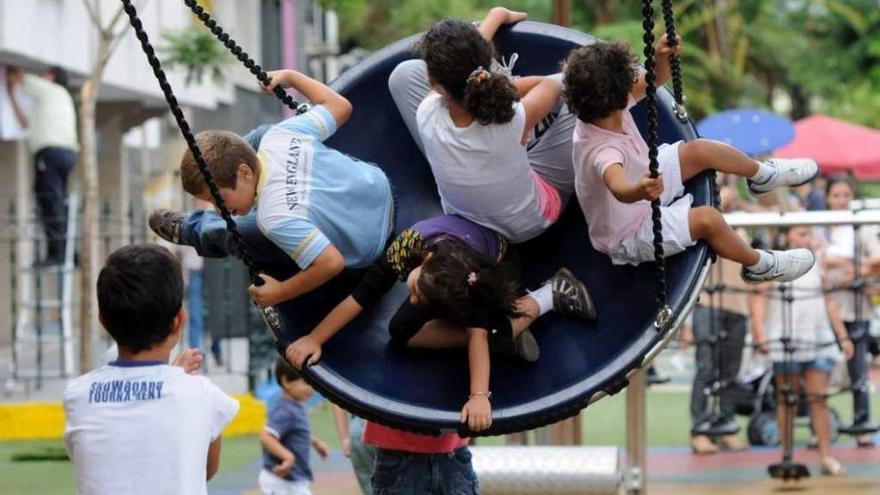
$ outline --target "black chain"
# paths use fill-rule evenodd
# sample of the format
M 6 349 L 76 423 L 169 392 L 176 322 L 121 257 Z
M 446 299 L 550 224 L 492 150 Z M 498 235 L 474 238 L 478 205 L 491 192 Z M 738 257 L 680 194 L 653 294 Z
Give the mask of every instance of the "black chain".
M 655 85 L 654 28 L 654 11 L 651 0 L 643 0 L 642 12 L 644 33 L 643 38 L 644 43 L 646 96 L 647 102 L 647 142 L 649 149 L 649 176 L 656 179 L 659 175 L 659 167 L 657 159 L 658 151 L 658 122 L 656 89 Z M 669 308 L 667 304 L 667 294 L 665 261 L 663 244 L 660 203 L 659 198 L 651 201 L 654 254 L 656 265 L 656 301 L 659 313 L 655 324 L 659 327 L 665 327 L 669 318 Z
M 669 58 L 670 64 L 674 99 L 676 104 L 675 113 L 678 118 L 683 121 L 687 121 L 688 115 L 685 109 L 685 100 L 680 63 L 680 56 L 674 55 Z M 665 26 L 666 30 L 668 46 L 674 47 L 676 38 L 675 23 L 672 5 L 672 0 L 663 0 L 661 1 Z
M 683 122 L 688 122 L 689 118 L 685 105 L 686 98 L 684 94 L 680 58 L 677 54 L 670 58 L 671 73 L 673 85 L 673 92 L 675 104 L 674 113 L 679 120 Z M 672 0 L 661 0 L 662 5 L 664 20 L 668 42 L 670 47 L 674 46 L 674 40 L 676 39 L 675 20 L 672 3 Z M 717 209 L 721 209 L 720 198 L 720 190 L 717 184 L 717 172 L 712 168 L 708 173 L 713 185 L 713 204 Z
M 269 85 L 271 80 L 268 75 L 260 65 L 255 62 L 241 46 L 224 31 L 203 7 L 197 3 L 197 0 L 184 0 L 184 2 L 197 17 L 225 46 L 238 60 L 242 62 L 247 69 L 264 85 Z M 294 112 L 301 113 L 298 103 L 280 86 L 274 87 L 274 94 Z
M 201 153 L 189 124 L 185 118 L 153 47 L 131 0 L 121 0 L 127 15 L 156 78 L 163 92 L 166 101 L 172 113 L 200 171 L 204 177 L 209 190 L 233 240 L 248 270 L 252 282 L 258 285 L 262 284 L 258 271 L 239 232 L 233 219 L 226 206 L 219 189 Z

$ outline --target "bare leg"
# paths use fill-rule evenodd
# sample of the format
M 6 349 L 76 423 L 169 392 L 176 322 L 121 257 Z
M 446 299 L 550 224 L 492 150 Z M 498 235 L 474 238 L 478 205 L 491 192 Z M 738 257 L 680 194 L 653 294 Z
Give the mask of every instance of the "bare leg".
M 788 439 L 788 428 L 785 427 L 788 414 L 796 414 L 795 408 L 788 410 L 785 405 L 787 398 L 782 392 L 784 383 L 789 376 L 785 374 L 777 374 L 775 377 L 777 400 L 777 421 L 781 444 L 785 445 Z M 799 375 L 793 374 L 791 377 L 793 380 L 791 384 L 792 393 L 797 396 L 799 392 Z M 789 418 L 793 421 L 795 418 Z
M 683 182 L 706 170 L 713 169 L 718 171 L 737 175 L 748 178 L 754 176 L 758 172 L 759 163 L 731 146 L 720 142 L 703 139 L 699 139 L 689 142 L 679 145 L 679 157 Z
M 407 347 L 430 349 L 443 349 L 465 347 L 468 345 L 468 334 L 462 326 L 453 324 L 444 320 L 431 320 L 423 325 L 421 329 L 407 342 Z
M 708 206 L 699 206 L 691 209 L 689 213 L 689 227 L 692 238 L 705 240 L 715 252 L 720 257 L 741 263 L 747 266 L 753 265 L 759 261 L 760 256 L 756 250 L 751 247 L 727 225 L 722 215 L 715 208 Z
M 441 349 L 463 347 L 467 347 L 468 343 L 467 333 L 463 327 L 441 320 L 430 320 L 407 342 L 408 347 L 431 349 Z M 539 309 L 537 302 L 531 297 L 524 296 L 517 300 L 517 310 L 525 315 L 518 318 L 510 318 L 513 337 L 515 338 L 527 328 L 538 315 Z
M 806 371 L 805 378 L 807 399 L 809 404 L 812 424 L 818 443 L 819 454 L 823 458 L 831 456 L 830 421 L 830 416 L 827 401 L 824 395 L 827 391 L 828 378 L 828 374 L 821 371 L 810 369 Z
M 532 324 L 539 314 L 539 307 L 536 300 L 529 296 L 523 296 L 517 300 L 517 308 L 518 312 L 523 313 L 522 317 L 510 319 L 513 337 L 515 338 Z

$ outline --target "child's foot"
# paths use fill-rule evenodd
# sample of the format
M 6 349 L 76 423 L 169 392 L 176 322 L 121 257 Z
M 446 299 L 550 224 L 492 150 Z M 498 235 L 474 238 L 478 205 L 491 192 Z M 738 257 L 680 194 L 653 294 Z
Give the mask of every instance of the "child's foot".
M 829 476 L 844 476 L 846 473 L 846 471 L 842 464 L 834 458 L 829 456 L 822 458 L 821 463 L 821 474 Z
M 716 444 L 706 435 L 694 435 L 691 440 L 691 448 L 693 453 L 699 455 L 704 455 L 715 454 L 719 450 Z
M 795 187 L 806 183 L 814 179 L 819 173 L 818 163 L 811 159 L 792 159 L 774 158 L 762 162 L 761 167 L 770 167 L 764 175 L 770 175 L 759 182 L 751 178 L 747 181 L 750 192 L 755 196 L 763 195 L 778 187 Z
M 152 231 L 156 233 L 158 236 L 167 241 L 176 244 L 185 245 L 181 238 L 181 228 L 185 217 L 183 213 L 176 210 L 168 209 L 159 209 L 152 212 L 149 218 L 149 225 Z
M 520 333 L 513 341 L 516 355 L 525 361 L 530 363 L 535 362 L 540 358 L 540 349 L 534 336 L 531 331 L 527 328 Z
M 586 320 L 594 320 L 596 317 L 596 310 L 587 290 L 583 283 L 579 280 L 566 268 L 561 268 L 547 283 L 551 284 L 553 299 L 553 309 L 562 314 L 568 314 L 576 316 Z
M 791 249 L 783 251 L 763 251 L 768 255 L 773 257 L 767 268 L 759 270 L 754 268 L 743 266 L 741 276 L 746 282 L 754 283 L 774 281 L 779 282 L 789 282 L 798 279 L 809 271 L 815 263 L 815 256 L 809 249 Z

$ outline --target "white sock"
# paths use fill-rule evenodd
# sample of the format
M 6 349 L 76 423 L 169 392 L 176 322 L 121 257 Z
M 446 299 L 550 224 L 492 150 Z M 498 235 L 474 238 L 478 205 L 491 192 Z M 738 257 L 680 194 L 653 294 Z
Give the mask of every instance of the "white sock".
M 539 317 L 545 314 L 553 309 L 553 298 L 552 287 L 550 283 L 548 283 L 538 289 L 533 291 L 529 291 L 528 296 L 532 298 L 537 302 L 539 309 Z
M 766 162 L 759 162 L 759 167 L 757 172 L 750 178 L 754 183 L 759 184 L 765 184 L 775 176 L 777 172 L 777 169 Z
M 763 250 L 758 250 L 759 255 L 759 259 L 757 263 L 747 266 L 748 270 L 754 273 L 764 273 L 771 269 L 775 264 L 775 258 L 769 251 Z

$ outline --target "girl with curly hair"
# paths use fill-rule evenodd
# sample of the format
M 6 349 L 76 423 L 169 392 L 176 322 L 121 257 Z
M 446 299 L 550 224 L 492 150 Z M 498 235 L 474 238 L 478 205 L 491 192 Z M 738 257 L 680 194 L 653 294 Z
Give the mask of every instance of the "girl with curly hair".
M 561 102 L 561 75 L 542 77 L 535 76 L 514 78 L 497 61 L 492 39 L 500 26 L 518 22 L 526 18 L 526 14 L 497 7 L 490 10 L 480 25 L 448 19 L 437 22 L 425 34 L 414 49 L 421 59 L 401 62 L 389 77 L 389 87 L 396 105 L 413 138 L 428 160 L 436 181 L 444 212 L 461 216 L 499 232 L 516 244 L 539 235 L 557 220 L 564 204 L 573 191 L 573 173 L 571 167 L 571 135 L 575 120 Z
M 711 206 L 692 206 L 692 196 L 685 193 L 684 182 L 704 171 L 713 169 L 747 178 L 752 195 L 763 195 L 778 187 L 795 186 L 811 181 L 818 173 L 818 165 L 810 159 L 774 159 L 758 162 L 725 143 L 703 139 L 660 145 L 657 157 L 660 176 L 652 179 L 649 174 L 649 151 L 629 111 L 646 94 L 647 84 L 644 76 L 637 72 L 634 58 L 627 44 L 597 42 L 572 51 L 565 64 L 565 100 L 578 119 L 573 138 L 573 155 L 576 193 L 589 228 L 590 240 L 596 249 L 608 255 L 613 263 L 635 265 L 654 259 L 651 201 L 660 200 L 662 216 L 662 241 L 664 253 L 668 256 L 680 253 L 701 239 L 706 241 L 717 255 L 744 265 L 740 274 L 748 282 L 791 281 L 807 273 L 816 261 L 813 252 L 804 248 L 779 251 L 755 250 L 747 244 L 729 227 L 720 213 Z M 670 57 L 681 52 L 678 39 L 671 47 L 665 35 L 658 41 L 656 84 L 662 84 L 671 74 Z
M 489 351 L 520 357 L 528 362 L 536 360 L 540 351 L 528 327 L 533 321 L 550 310 L 590 320 L 595 318 L 595 309 L 585 286 L 564 268 L 539 288 L 524 295 L 521 291 L 517 268 L 508 255 L 508 242 L 503 236 L 461 217 L 450 215 L 443 215 L 418 222 L 401 233 L 369 270 L 353 293 L 340 303 L 308 334 L 289 345 L 285 355 L 296 369 L 317 362 L 321 355 L 321 346 L 349 323 L 366 308 L 373 306 L 398 281 L 405 281 L 409 294 L 389 323 L 392 344 L 429 349 L 468 348 L 471 378 L 468 399 L 462 410 L 462 420 L 475 432 L 491 426 L 491 408 L 489 404 Z

